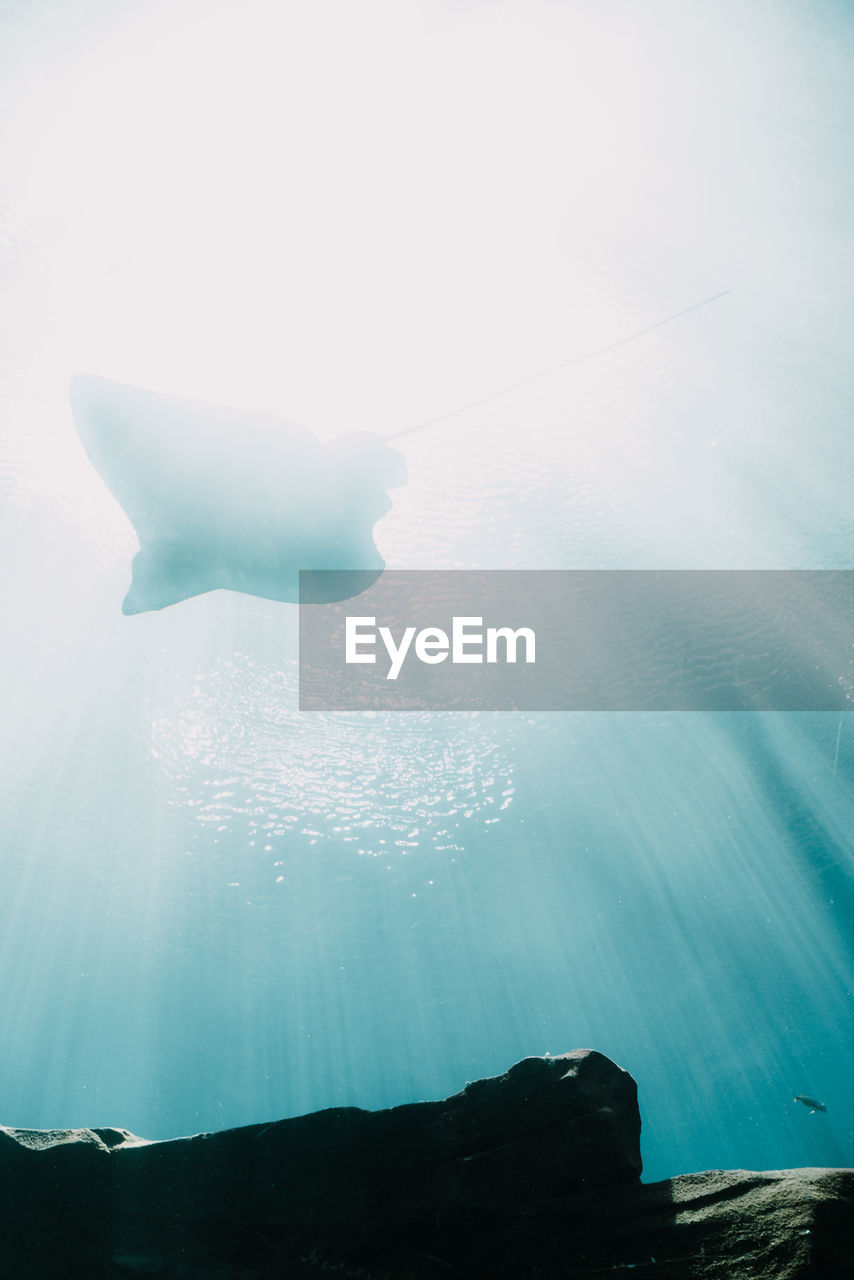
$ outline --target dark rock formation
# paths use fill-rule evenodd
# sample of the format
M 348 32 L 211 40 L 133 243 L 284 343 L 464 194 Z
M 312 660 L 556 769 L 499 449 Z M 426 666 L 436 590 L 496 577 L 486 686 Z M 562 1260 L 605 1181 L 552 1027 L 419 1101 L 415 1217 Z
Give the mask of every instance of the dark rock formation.
M 449 1099 L 371 1113 L 355 1108 L 332 1109 L 291 1120 L 151 1144 L 119 1129 L 42 1132 L 0 1129 L 0 1176 L 4 1199 L 0 1238 L 3 1275 L 28 1278 L 163 1276 L 181 1280 L 262 1280 L 267 1277 L 308 1277 L 330 1272 L 370 1280 L 428 1280 L 450 1276 L 590 1278 L 632 1268 L 661 1280 L 732 1276 L 849 1276 L 845 1230 L 854 1197 L 854 1173 L 811 1170 L 780 1174 L 706 1173 L 646 1186 L 640 1185 L 639 1118 L 634 1080 L 599 1053 L 579 1051 L 559 1057 L 527 1058 L 499 1077 L 477 1081 Z

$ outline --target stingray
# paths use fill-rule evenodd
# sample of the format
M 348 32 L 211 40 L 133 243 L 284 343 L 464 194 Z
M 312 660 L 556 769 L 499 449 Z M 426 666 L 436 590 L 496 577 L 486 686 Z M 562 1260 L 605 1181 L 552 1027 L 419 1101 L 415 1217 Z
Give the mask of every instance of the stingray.
M 223 408 L 131 387 L 99 377 L 76 375 L 71 382 L 71 406 L 78 433 L 92 463 L 133 523 L 141 546 L 132 564 L 132 582 L 122 606 L 125 614 L 157 610 L 220 587 L 282 602 L 320 603 L 348 599 L 369 587 L 386 567 L 373 541 L 373 526 L 391 507 L 386 490 L 407 483 L 404 458 L 389 442 L 465 413 L 536 380 L 614 350 L 727 296 L 725 289 L 616 340 L 536 372 L 469 403 L 384 436 L 350 432 L 325 445 L 303 429 L 267 415 Z
M 407 482 L 403 455 L 371 433 L 348 433 L 324 445 L 308 431 L 265 414 L 224 408 L 127 386 L 99 377 L 76 375 L 71 381 L 71 406 L 77 432 L 92 463 L 133 524 L 141 546 L 132 563 L 132 583 L 122 605 L 125 615 L 157 610 L 221 587 L 281 602 L 344 600 L 361 592 L 380 576 L 385 566 L 373 539 L 373 526 L 391 507 L 386 490 Z

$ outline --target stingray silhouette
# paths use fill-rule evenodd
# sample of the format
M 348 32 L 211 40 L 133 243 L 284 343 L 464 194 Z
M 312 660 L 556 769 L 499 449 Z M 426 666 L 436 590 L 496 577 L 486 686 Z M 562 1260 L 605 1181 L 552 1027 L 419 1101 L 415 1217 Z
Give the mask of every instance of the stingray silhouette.
M 71 408 L 78 434 L 94 467 L 131 520 L 141 546 L 132 564 L 132 582 L 122 606 L 125 615 L 157 610 L 220 587 L 277 601 L 318 603 L 351 598 L 376 580 L 385 567 L 373 540 L 373 525 L 391 506 L 386 490 L 407 482 L 403 455 L 369 432 L 344 434 L 325 446 L 307 431 L 268 415 L 215 406 L 123 385 L 100 377 L 76 375 L 70 383 Z
M 445 422 L 538 380 L 610 352 L 710 305 L 731 292 L 727 288 L 608 343 L 562 361 L 471 401 L 383 436 L 350 432 L 324 446 L 305 430 L 267 415 L 218 407 L 130 387 L 98 377 L 77 374 L 71 381 L 71 406 L 78 433 L 93 464 L 131 520 L 141 543 L 123 610 L 127 615 L 161 608 L 221 587 L 279 601 L 319 603 L 352 598 L 378 579 L 385 566 L 373 541 L 373 525 L 391 506 L 386 490 L 406 483 L 405 461 L 389 442 Z

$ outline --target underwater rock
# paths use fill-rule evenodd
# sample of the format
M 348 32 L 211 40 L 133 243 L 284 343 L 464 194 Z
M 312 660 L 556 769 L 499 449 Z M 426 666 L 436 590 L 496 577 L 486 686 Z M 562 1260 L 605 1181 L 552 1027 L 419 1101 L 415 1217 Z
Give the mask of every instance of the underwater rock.
M 405 1277 L 419 1280 L 451 1274 L 502 1277 L 590 1277 L 637 1266 L 662 1280 L 744 1275 L 786 1277 L 847 1275 L 846 1227 L 854 1198 L 854 1172 L 818 1170 L 758 1174 L 714 1172 L 641 1186 L 640 1123 L 634 1080 L 602 1054 L 584 1050 L 555 1057 L 527 1058 L 500 1076 L 475 1082 L 448 1099 L 371 1112 L 355 1108 L 334 1108 L 294 1119 L 162 1142 L 148 1142 L 118 1128 L 44 1132 L 0 1128 L 0 1175 L 5 1195 L 0 1247 L 6 1273 L 29 1277 L 149 1276 L 233 1280 L 313 1276 L 330 1271 L 371 1280 Z

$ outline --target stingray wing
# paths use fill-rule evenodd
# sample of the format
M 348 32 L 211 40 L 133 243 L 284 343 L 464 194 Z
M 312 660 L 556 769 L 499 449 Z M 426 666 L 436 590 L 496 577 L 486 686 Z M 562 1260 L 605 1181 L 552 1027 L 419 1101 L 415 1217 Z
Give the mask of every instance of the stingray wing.
M 72 379 L 70 395 L 73 418 L 85 450 L 97 471 L 127 513 L 141 539 L 152 535 L 161 538 L 172 530 L 179 536 L 195 525 L 210 526 L 233 515 L 236 507 L 251 510 L 278 508 L 316 486 L 322 462 L 322 447 L 306 430 L 261 414 L 242 412 L 131 387 L 99 377 L 79 375 Z

